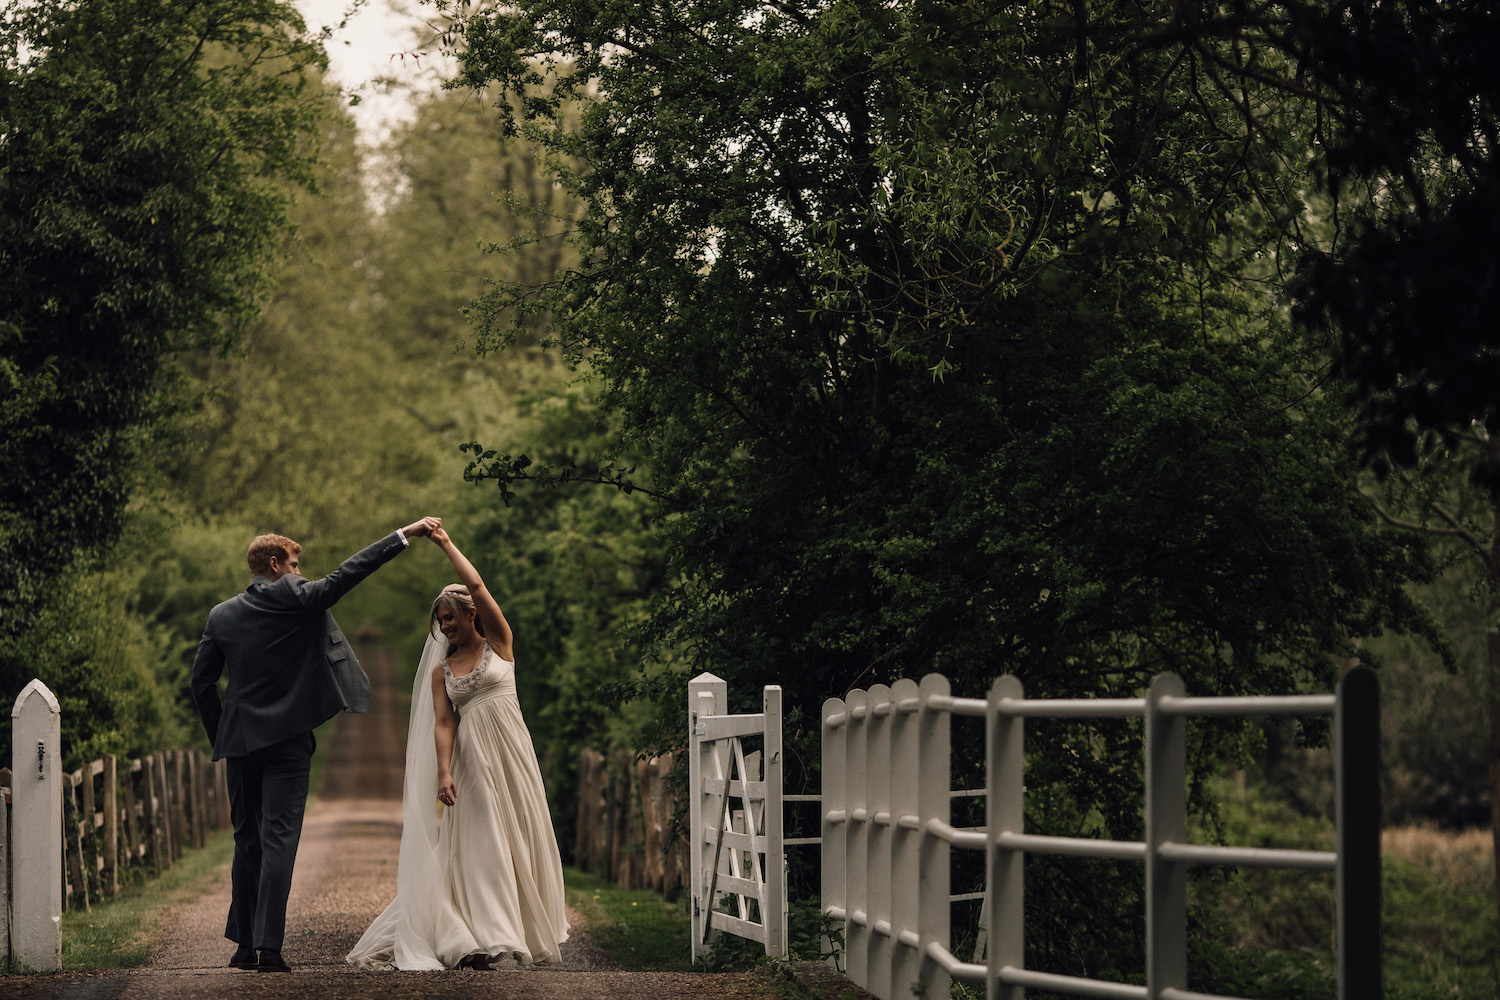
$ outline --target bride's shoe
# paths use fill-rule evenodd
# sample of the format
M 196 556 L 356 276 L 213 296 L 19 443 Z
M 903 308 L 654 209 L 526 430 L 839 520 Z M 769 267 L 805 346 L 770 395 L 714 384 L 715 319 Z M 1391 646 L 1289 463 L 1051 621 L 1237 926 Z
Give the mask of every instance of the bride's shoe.
M 461 960 L 458 964 L 457 969 L 472 969 L 478 971 L 493 971 L 495 967 L 491 964 L 489 955 L 482 953 L 477 953 Z

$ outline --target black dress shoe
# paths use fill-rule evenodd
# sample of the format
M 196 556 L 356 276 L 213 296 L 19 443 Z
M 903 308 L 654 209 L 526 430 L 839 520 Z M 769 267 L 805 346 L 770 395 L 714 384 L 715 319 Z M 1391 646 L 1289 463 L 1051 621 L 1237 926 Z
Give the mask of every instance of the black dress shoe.
M 291 967 L 282 959 L 280 951 L 262 950 L 257 968 L 259 972 L 291 972 Z
M 259 964 L 256 952 L 253 948 L 246 946 L 240 946 L 230 960 L 229 967 L 239 969 L 257 969 Z

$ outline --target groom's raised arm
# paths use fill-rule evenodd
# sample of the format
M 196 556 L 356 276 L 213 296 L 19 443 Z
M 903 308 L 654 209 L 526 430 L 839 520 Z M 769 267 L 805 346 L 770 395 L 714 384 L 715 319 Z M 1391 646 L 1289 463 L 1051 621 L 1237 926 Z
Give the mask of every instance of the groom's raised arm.
M 386 562 L 395 557 L 409 545 L 408 538 L 427 535 L 442 523 L 438 517 L 427 516 L 406 526 L 352 555 L 321 580 L 302 581 L 297 590 L 302 603 L 308 607 L 330 608 L 350 590 Z

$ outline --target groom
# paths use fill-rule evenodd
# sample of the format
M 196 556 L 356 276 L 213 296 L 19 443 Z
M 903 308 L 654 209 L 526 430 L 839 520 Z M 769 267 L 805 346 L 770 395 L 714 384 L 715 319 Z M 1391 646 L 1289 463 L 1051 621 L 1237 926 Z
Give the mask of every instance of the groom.
M 279 535 L 260 535 L 251 542 L 247 557 L 253 578 L 246 591 L 212 608 L 192 669 L 191 692 L 217 759 L 225 758 L 235 844 L 231 904 L 224 935 L 239 945 L 229 965 L 266 972 L 291 970 L 281 956 L 288 900 L 308 789 L 310 761 L 315 745 L 313 729 L 339 712 L 369 712 L 370 684 L 329 610 L 349 590 L 407 547 L 411 537 L 429 535 L 442 521 L 426 516 L 351 556 L 325 578 L 311 582 L 300 575 L 300 544 Z M 228 668 L 227 696 L 221 705 L 217 681 Z

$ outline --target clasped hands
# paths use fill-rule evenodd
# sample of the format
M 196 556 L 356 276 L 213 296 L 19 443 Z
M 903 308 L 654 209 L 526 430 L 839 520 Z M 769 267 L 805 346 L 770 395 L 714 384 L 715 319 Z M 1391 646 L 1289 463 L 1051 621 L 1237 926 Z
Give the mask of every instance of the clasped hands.
M 426 536 L 431 538 L 434 543 L 442 545 L 450 540 L 446 532 L 441 527 L 441 518 L 433 516 L 427 516 L 401 529 L 401 533 L 407 538 Z
M 433 516 L 427 516 L 402 528 L 401 533 L 407 538 L 426 536 L 430 536 L 433 532 L 441 529 L 441 518 Z

